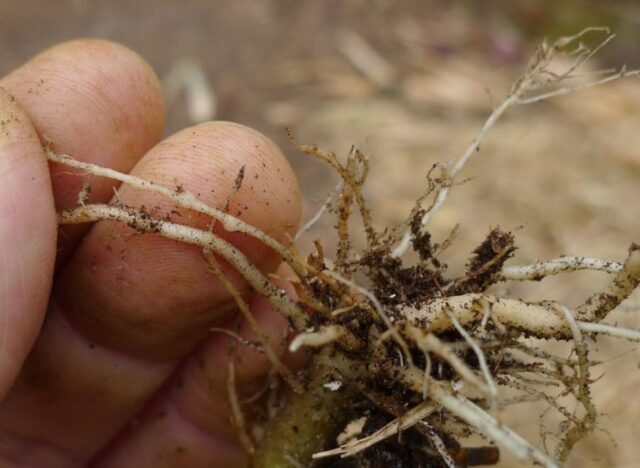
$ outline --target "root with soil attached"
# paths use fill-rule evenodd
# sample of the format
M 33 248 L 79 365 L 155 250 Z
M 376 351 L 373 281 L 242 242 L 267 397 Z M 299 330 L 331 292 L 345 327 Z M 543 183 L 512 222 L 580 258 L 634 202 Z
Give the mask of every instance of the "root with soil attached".
M 229 391 L 244 447 L 253 452 L 253 465 L 261 468 L 287 466 L 411 466 L 438 467 L 490 465 L 498 462 L 500 450 L 509 451 L 521 461 L 550 467 L 562 465 L 578 441 L 598 428 L 598 414 L 590 395 L 592 361 L 588 353 L 601 334 L 640 341 L 640 332 L 602 323 L 613 309 L 630 295 L 640 281 L 640 246 L 631 244 L 624 264 L 585 257 L 560 257 L 529 265 L 506 265 L 517 246 L 513 234 L 495 228 L 471 254 L 465 275 L 452 279 L 437 255 L 452 242 L 434 243 L 427 229 L 430 220 L 444 204 L 459 172 L 478 149 L 489 130 L 511 105 L 528 104 L 639 73 L 625 69 L 586 77 L 575 72 L 613 37 L 604 28 L 590 28 L 574 36 L 540 46 L 525 71 L 461 157 L 450 166 L 437 165 L 428 173 L 427 188 L 403 225 L 395 229 L 377 229 L 362 191 L 368 174 L 368 158 L 354 147 L 343 162 L 339 157 L 314 145 L 297 145 L 298 150 L 327 162 L 342 179 L 315 220 L 325 211 L 336 213 L 337 252 L 329 259 L 320 243 L 306 259 L 252 226 L 220 210 L 205 205 L 187 191 L 175 190 L 48 151 L 49 160 L 164 195 L 177 205 L 211 216 L 228 231 L 239 231 L 260 240 L 279 254 L 295 271 L 298 301 L 291 300 L 269 281 L 239 250 L 211 232 L 177 224 L 121 204 L 99 205 L 86 204 L 58 213 L 59 224 L 74 224 L 116 219 L 142 232 L 150 232 L 201 247 L 215 274 L 222 275 L 213 254 L 226 260 L 287 319 L 298 336 L 290 344 L 291 349 L 308 348 L 314 355 L 307 369 L 294 376 L 271 351 L 257 323 L 251 320 L 242 298 L 228 280 L 224 281 L 254 329 L 275 370 L 290 387 L 281 410 L 268 423 L 260 441 L 242 417 L 240 405 L 231 381 Z M 574 310 L 550 301 L 528 302 L 493 294 L 487 290 L 499 282 L 532 280 L 587 269 L 613 275 L 607 289 L 595 293 Z M 557 432 L 555 449 L 541 449 L 501 423 L 498 415 L 521 401 L 544 401 L 564 419 Z M 367 246 L 359 252 L 353 247 L 351 214 L 357 212 Z M 573 351 L 569 357 L 556 356 L 544 348 L 548 341 L 571 343 Z M 562 72 L 552 71 L 550 64 L 561 54 L 575 61 Z M 467 436 L 479 433 L 489 445 L 477 447 L 463 446 Z M 594 34 L 606 35 L 596 48 L 588 48 L 580 41 Z M 410 264 L 402 257 L 412 247 L 419 259 Z

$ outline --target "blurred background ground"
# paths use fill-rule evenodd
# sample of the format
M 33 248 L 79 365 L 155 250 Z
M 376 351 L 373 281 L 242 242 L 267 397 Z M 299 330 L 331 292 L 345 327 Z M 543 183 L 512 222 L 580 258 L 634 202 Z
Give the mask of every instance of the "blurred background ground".
M 588 25 L 609 25 L 619 36 L 593 66 L 640 65 L 640 5 L 632 1 L 459 1 L 221 0 L 60 0 L 55 2 L 28 0 L 0 2 L 0 75 L 7 72 L 41 50 L 60 41 L 83 36 L 103 37 L 125 43 L 146 58 L 163 78 L 169 101 L 168 133 L 208 118 L 234 120 L 257 128 L 280 144 L 298 173 L 303 189 L 306 216 L 312 215 L 337 180 L 322 164 L 295 153 L 282 128 L 291 127 L 298 139 L 344 154 L 354 143 L 371 156 L 371 173 L 367 194 L 379 227 L 401 221 L 424 186 L 426 171 L 433 163 L 457 158 L 477 132 L 494 104 L 499 102 L 541 38 L 571 34 Z M 446 255 L 452 271 L 461 270 L 470 251 L 493 226 L 518 230 L 516 264 L 570 253 L 622 260 L 631 241 L 640 241 L 640 80 L 623 81 L 546 103 L 511 110 L 493 131 L 463 175 L 472 179 L 454 189 L 450 201 L 431 223 L 435 239 L 443 239 L 457 222 L 461 225 L 456 242 Z M 569 466 L 638 467 L 640 422 L 640 355 L 636 346 L 603 339 L 598 356 L 605 362 L 594 370 L 594 375 L 606 374 L 594 385 L 603 430 L 579 445 Z M 549 278 L 541 283 L 509 286 L 508 292 L 524 298 L 554 298 L 576 306 L 591 289 L 601 287 L 607 279 L 596 273 Z M 533 406 L 524 405 L 503 420 L 522 433 L 537 438 L 537 419 Z M 609 321 L 640 329 L 640 297 L 636 293 Z M 303 251 L 317 235 L 326 240 L 334 221 L 328 216 L 301 243 Z

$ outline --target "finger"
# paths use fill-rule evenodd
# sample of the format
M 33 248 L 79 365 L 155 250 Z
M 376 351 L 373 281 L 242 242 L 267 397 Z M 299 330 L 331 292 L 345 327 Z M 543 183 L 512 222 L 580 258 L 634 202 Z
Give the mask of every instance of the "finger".
M 140 235 L 118 222 L 100 222 L 93 227 L 62 271 L 54 288 L 50 316 L 17 384 L 0 409 L 0 451 L 3 436 L 8 439 L 12 456 L 30 461 L 40 456 L 84 462 L 108 441 L 142 405 L 170 374 L 180 360 L 204 338 L 211 326 L 223 322 L 234 307 L 229 295 L 210 273 L 199 249 L 149 234 Z M 157 146 L 141 160 L 134 170 L 135 174 L 168 186 L 179 184 L 213 206 L 223 207 L 241 167 L 245 167 L 245 181 L 230 202 L 230 211 L 282 241 L 293 233 L 300 217 L 300 201 L 295 179 L 284 157 L 271 142 L 256 132 L 234 124 L 213 122 L 182 131 Z M 226 237 L 245 253 L 250 261 L 265 271 L 273 271 L 279 262 L 276 255 L 257 241 L 239 233 L 225 233 Z M 118 192 L 119 201 L 130 205 L 142 206 L 158 216 L 170 215 L 177 208 L 152 194 L 139 192 L 124 186 Z M 206 229 L 210 220 L 179 208 L 173 219 Z M 238 288 L 247 290 L 239 275 L 227 265 L 224 270 Z M 36 448 L 27 441 L 48 441 Z
M 218 466 L 244 466 L 247 462 L 247 453 L 238 438 L 238 428 L 230 423 L 233 418 L 229 403 L 228 376 L 229 362 L 233 359 L 235 371 L 235 391 L 241 406 L 245 421 L 244 434 L 250 438 L 252 409 L 265 399 L 268 382 L 266 378 L 271 366 L 265 354 L 238 341 L 229 335 L 214 333 L 184 362 L 171 379 L 135 421 L 113 441 L 94 463 L 97 468 L 153 466 L 158 468 L 187 466 L 192 468 Z M 250 308 L 263 333 L 268 337 L 271 346 L 278 355 L 284 354 L 288 329 L 287 321 L 271 307 L 265 298 L 254 294 L 249 301 Z M 243 321 L 237 333 L 242 339 L 256 343 L 257 339 L 248 323 Z
M 145 152 L 160 140 L 164 123 L 164 109 L 159 82 L 150 67 L 136 54 L 123 46 L 103 40 L 85 39 L 66 43 L 47 50 L 1 80 L 0 86 L 5 88 L 27 112 L 44 143 L 50 142 L 55 151 L 69 154 L 78 159 L 128 172 Z M 59 210 L 77 205 L 78 194 L 84 183 L 91 182 L 90 201 L 107 200 L 113 195 L 114 181 L 76 175 L 68 168 L 53 164 L 50 170 L 56 206 Z M 86 229 L 84 225 L 63 228 L 59 238 L 60 258 L 64 257 L 73 247 Z
M 48 168 L 36 133 L 26 115 L 6 92 L 0 89 L 0 341 L 0 402 L 16 377 L 36 337 L 42 323 L 51 286 L 55 255 L 56 221 Z

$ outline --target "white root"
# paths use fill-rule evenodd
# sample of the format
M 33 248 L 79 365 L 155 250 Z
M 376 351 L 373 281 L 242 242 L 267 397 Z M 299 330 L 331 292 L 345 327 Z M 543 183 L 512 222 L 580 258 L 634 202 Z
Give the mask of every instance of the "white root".
M 571 331 L 566 323 L 559 313 L 539 304 L 528 303 L 515 299 L 498 297 L 484 294 L 474 293 L 433 300 L 420 309 L 409 307 L 402 308 L 403 314 L 410 323 L 421 328 L 426 332 L 439 333 L 455 328 L 449 314 L 453 314 L 462 326 L 482 320 L 484 314 L 483 301 L 489 305 L 492 317 L 496 318 L 501 324 L 513 329 L 525 331 L 540 338 L 554 338 L 571 337 Z
M 492 389 L 479 377 L 470 368 L 461 358 L 456 355 L 452 348 L 433 334 L 425 334 L 418 328 L 409 326 L 405 330 L 406 335 L 411 338 L 427 357 L 429 352 L 433 353 L 445 360 L 456 372 L 461 378 L 477 388 L 486 395 L 490 397 L 495 396 Z M 425 372 L 426 377 L 430 376 Z M 422 391 L 427 393 L 427 389 Z
M 523 462 L 535 462 L 550 468 L 558 467 L 556 461 L 532 445 L 519 435 L 507 427 L 499 423 L 495 418 L 466 398 L 460 395 L 455 395 L 440 382 L 433 380 L 429 387 L 429 394 L 432 400 L 446 409 L 453 414 L 466 422 L 486 437 L 506 449 Z
M 615 337 L 631 341 L 640 341 L 640 331 L 631 329 L 623 328 L 606 324 L 577 321 L 577 323 L 581 330 L 587 333 L 593 333 L 609 335 Z
M 445 444 L 441 437 L 437 433 L 433 427 L 425 421 L 421 421 L 419 424 L 426 428 L 428 437 L 434 447 L 447 467 L 448 468 L 455 468 L 458 466 L 455 461 L 448 452 Z
M 160 194 L 182 207 L 207 215 L 220 222 L 227 232 L 241 232 L 256 238 L 275 251 L 290 265 L 299 276 L 305 276 L 304 267 L 292 256 L 291 251 L 263 231 L 223 211 L 210 206 L 200 200 L 191 192 L 184 190 L 174 190 L 144 179 L 93 164 L 79 161 L 68 155 L 56 153 L 47 148 L 46 155 L 49 161 L 84 170 L 94 175 L 117 180 L 135 188 Z
M 255 446 L 248 434 L 246 430 L 246 424 L 239 401 L 236 389 L 235 378 L 235 366 L 233 360 L 229 360 L 228 367 L 227 389 L 233 425 L 236 430 L 239 440 L 245 451 L 250 454 L 255 453 Z
M 152 218 L 131 208 L 108 205 L 95 204 L 82 206 L 73 209 L 61 211 L 58 215 L 58 223 L 62 225 L 69 224 L 79 224 L 107 220 L 120 221 L 137 230 L 159 234 L 167 238 L 194 245 L 213 251 L 222 257 L 237 269 L 254 289 L 268 299 L 275 308 L 291 319 L 296 327 L 304 328 L 306 321 L 306 314 L 285 293 L 273 285 L 247 258 L 243 253 L 226 241 L 210 232 L 163 220 Z
M 547 305 L 530 303 L 514 299 L 499 297 L 476 293 L 433 300 L 420 309 L 406 307 L 402 310 L 405 317 L 411 324 L 421 326 L 426 332 L 439 333 L 454 328 L 449 312 L 463 325 L 482 320 L 486 315 L 485 303 L 489 304 L 492 316 L 500 324 L 529 333 L 540 338 L 548 338 L 567 339 L 573 336 L 570 326 L 562 315 Z M 612 280 L 607 290 L 591 297 L 576 310 L 575 317 L 579 322 L 593 322 L 601 320 L 634 291 L 640 282 L 640 246 L 632 244 L 628 258 Z
M 542 279 L 547 276 L 568 272 L 572 272 L 584 270 L 593 271 L 600 271 L 610 273 L 617 273 L 622 270 L 622 264 L 616 262 L 577 256 L 564 256 L 544 261 L 540 261 L 530 265 L 514 266 L 505 266 L 496 279 L 499 281 L 515 280 L 520 281 L 532 280 L 534 281 Z
M 289 349 L 290 352 L 295 352 L 304 346 L 309 347 L 319 347 L 335 341 L 348 333 L 344 327 L 337 325 L 332 325 L 330 326 L 324 326 L 315 332 L 300 333 L 290 342 Z
M 421 222 L 423 226 L 427 225 L 435 214 L 442 206 L 445 202 L 451 189 L 451 182 L 463 168 L 472 155 L 476 153 L 488 132 L 495 124 L 508 108 L 517 102 L 519 98 L 518 94 L 514 93 L 509 95 L 492 113 L 485 122 L 480 132 L 464 152 L 451 167 L 448 173 L 450 183 L 443 186 L 438 190 L 435 201 L 429 210 L 423 216 Z M 411 233 L 408 229 L 404 234 L 403 237 L 391 254 L 395 257 L 399 257 L 403 255 L 409 247 L 411 242 Z
M 331 204 L 334 198 L 340 193 L 341 193 L 344 187 L 344 183 L 343 179 L 340 179 L 333 190 L 329 194 L 324 202 L 316 212 L 299 230 L 295 236 L 294 240 L 297 241 L 301 236 L 318 222 L 324 213 Z
M 464 167 L 473 154 L 477 152 L 489 131 L 509 108 L 515 105 L 531 104 L 549 99 L 556 96 L 568 94 L 629 76 L 640 76 L 640 70 L 628 71 L 624 68 L 613 72 L 607 77 L 587 83 L 570 85 L 548 91 L 538 91 L 542 89 L 548 89 L 562 82 L 577 77 L 573 72 L 588 60 L 614 37 L 607 28 L 593 28 L 587 28 L 573 36 L 560 39 L 550 46 L 545 43 L 538 49 L 535 56 L 529 63 L 525 72 L 514 84 L 510 92 L 498 107 L 493 110 L 478 134 L 464 152 L 454 163 L 448 173 L 449 183 L 439 189 L 434 202 L 430 209 L 424 213 L 421 222 L 422 226 L 426 226 L 446 201 L 456 176 Z M 556 56 L 566 52 L 566 47 L 591 32 L 603 32 L 607 34 L 600 44 L 592 49 L 583 48 L 574 63 L 563 74 L 556 74 L 548 71 L 548 67 Z M 392 253 L 396 257 L 402 256 L 410 246 L 411 240 L 411 233 L 408 229 Z M 551 78 L 540 80 L 546 74 Z M 530 94 L 537 91 L 535 95 Z
M 558 467 L 557 463 L 549 456 L 533 446 L 519 435 L 507 427 L 499 423 L 494 417 L 462 395 L 454 394 L 455 390 L 449 385 L 429 377 L 430 380 L 428 390 L 430 401 L 444 408 L 467 423 L 471 427 L 490 440 L 503 447 L 523 462 L 535 462 L 547 467 Z M 423 375 L 420 369 L 414 367 L 410 368 L 398 369 L 397 375 L 408 387 L 417 392 L 421 390 Z
M 519 99 L 517 104 L 530 104 L 539 102 L 559 96 L 565 95 L 580 91 L 593 87 L 602 85 L 622 78 L 631 77 L 636 77 L 640 76 L 640 71 L 634 70 L 629 71 L 624 68 L 620 70 L 617 70 L 609 76 L 593 82 L 589 82 L 578 85 L 565 86 L 553 91 Z
M 342 446 L 352 441 L 356 440 L 359 435 L 361 434 L 368 419 L 368 416 L 362 416 L 358 418 L 349 422 L 341 433 L 337 436 L 336 440 L 339 446 Z
M 331 311 L 331 316 L 333 317 L 337 317 L 345 313 L 355 309 L 358 305 L 359 304 L 355 303 L 348 306 L 338 308 Z
M 236 304 L 255 335 L 259 340 L 263 350 L 273 367 L 296 392 L 301 393 L 305 390 L 302 385 L 289 369 L 284 365 L 271 345 L 269 339 L 249 309 L 248 305 L 242 297 L 237 289 L 225 275 L 211 250 L 204 249 L 203 254 L 210 268 L 219 281 L 222 283 L 235 300 Z
M 328 270 L 323 270 L 322 273 L 350 287 L 359 293 L 367 297 L 375 309 L 376 312 L 387 328 L 387 330 L 401 348 L 408 362 L 412 364 L 412 358 L 408 346 L 406 342 L 399 333 L 396 326 L 394 326 L 387 315 L 384 311 L 382 306 L 374 294 L 368 290 L 345 278 L 335 272 Z
M 571 311 L 563 306 L 557 306 L 563 314 L 572 331 L 574 340 L 574 347 L 578 359 L 577 374 L 577 396 L 578 400 L 583 406 L 586 412 L 581 421 L 568 430 L 562 442 L 558 447 L 556 453 L 557 459 L 561 462 L 565 462 L 571 450 L 576 443 L 586 435 L 592 431 L 597 417 L 595 406 L 590 396 L 589 385 L 589 371 L 588 350 L 583 338 L 582 333 Z
M 492 409 L 495 409 L 498 395 L 498 389 L 487 364 L 485 355 L 478 344 L 462 326 L 453 314 L 450 314 L 450 318 L 453 324 L 456 329 L 473 350 L 477 357 L 480 369 L 486 382 L 486 386 L 491 400 Z M 486 312 L 483 306 L 483 312 L 486 313 Z
M 241 336 L 237 333 L 232 330 L 224 328 L 215 327 L 211 327 L 209 330 L 210 332 L 219 333 L 226 335 L 234 339 L 238 343 L 244 346 L 254 349 L 259 352 L 264 352 L 260 344 L 247 339 Z
M 611 281 L 606 291 L 596 294 L 588 299 L 585 303 L 577 308 L 576 313 L 576 320 L 595 322 L 602 320 L 614 308 L 630 295 L 640 283 L 640 245 L 632 244 L 629 250 L 629 255 L 624 263 L 622 268 Z
M 401 417 L 395 419 L 372 434 L 357 440 L 352 441 L 334 449 L 316 453 L 313 456 L 314 459 L 324 458 L 338 455 L 344 457 L 352 456 L 399 432 L 410 428 L 417 423 L 432 414 L 438 408 L 431 402 L 427 401 L 422 403 L 408 411 Z

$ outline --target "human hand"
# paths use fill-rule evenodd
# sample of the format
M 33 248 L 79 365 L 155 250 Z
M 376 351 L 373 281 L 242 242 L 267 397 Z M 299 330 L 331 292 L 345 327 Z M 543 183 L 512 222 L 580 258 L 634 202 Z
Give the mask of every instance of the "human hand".
M 158 78 L 138 56 L 122 46 L 100 40 L 82 40 L 63 44 L 47 51 L 0 80 L 0 394 L 0 465 L 16 467 L 157 467 L 238 466 L 247 462 L 229 420 L 226 385 L 231 336 L 210 332 L 211 327 L 227 327 L 236 322 L 232 297 L 210 272 L 199 249 L 149 234 L 139 234 L 116 221 L 57 228 L 55 211 L 76 206 L 82 185 L 90 182 L 90 202 L 106 201 L 115 196 L 128 205 L 147 208 L 161 217 L 176 208 L 154 195 L 122 186 L 114 195 L 115 183 L 46 163 L 43 142 L 50 142 L 55 151 L 174 187 L 181 185 L 212 206 L 223 207 L 241 167 L 245 167 L 245 183 L 232 197 L 229 211 L 284 243 L 296 230 L 300 215 L 299 191 L 293 173 L 279 150 L 264 136 L 236 124 L 216 122 L 185 129 L 160 142 L 164 121 L 164 110 Z M 248 395 L 261 386 L 269 367 L 264 355 L 240 345 L 234 358 L 239 394 Z M 241 234 L 221 233 L 263 271 L 275 271 L 279 257 L 255 240 Z M 266 301 L 255 295 L 248 299 L 255 317 L 280 350 L 287 322 L 270 309 Z M 180 210 L 173 220 L 205 229 L 211 220 Z M 249 291 L 239 275 L 225 265 L 225 271 L 240 290 Z M 254 338 L 244 322 L 238 334 Z

